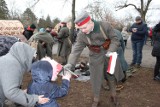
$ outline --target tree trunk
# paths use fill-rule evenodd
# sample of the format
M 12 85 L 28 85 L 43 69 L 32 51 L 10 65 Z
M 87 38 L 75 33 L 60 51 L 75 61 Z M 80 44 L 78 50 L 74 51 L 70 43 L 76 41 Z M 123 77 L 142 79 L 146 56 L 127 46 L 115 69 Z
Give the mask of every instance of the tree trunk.
M 75 26 L 74 22 L 75 18 L 75 4 L 76 0 L 72 0 L 72 19 L 71 24 L 72 22 L 71 31 L 71 36 L 72 40 L 71 40 L 73 44 L 73 39 Z

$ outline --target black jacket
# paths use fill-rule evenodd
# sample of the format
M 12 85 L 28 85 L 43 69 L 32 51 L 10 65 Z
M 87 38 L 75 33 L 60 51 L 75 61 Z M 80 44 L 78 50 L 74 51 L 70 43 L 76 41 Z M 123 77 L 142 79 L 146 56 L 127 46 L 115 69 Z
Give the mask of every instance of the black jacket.
M 153 42 L 154 40 L 153 45 L 152 56 L 159 56 L 160 58 L 160 32 L 157 32 L 155 35 L 154 39 Z
M 26 29 L 23 33 L 23 34 L 26 38 L 28 41 L 33 34 L 33 31 L 28 30 Z
M 140 41 L 145 39 L 145 35 L 147 34 L 147 24 L 146 24 L 142 22 L 143 23 L 138 24 L 134 23 L 130 28 L 129 31 L 133 33 L 132 34 L 131 39 L 133 41 Z M 137 32 L 132 32 L 132 27 L 133 28 L 137 28 Z

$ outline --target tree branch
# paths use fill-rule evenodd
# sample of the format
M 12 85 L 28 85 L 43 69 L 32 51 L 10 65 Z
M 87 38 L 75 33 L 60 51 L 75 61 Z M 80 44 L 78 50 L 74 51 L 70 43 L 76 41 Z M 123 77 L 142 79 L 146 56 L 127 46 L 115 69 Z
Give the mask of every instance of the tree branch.
M 129 6 L 133 6 L 136 10 L 140 12 L 140 8 L 137 8 L 136 5 L 132 4 L 127 4 L 125 3 L 124 5 L 120 5 L 116 8 L 118 8 L 116 11 L 120 10 Z
M 40 0 L 38 0 L 29 8 L 33 8 Z

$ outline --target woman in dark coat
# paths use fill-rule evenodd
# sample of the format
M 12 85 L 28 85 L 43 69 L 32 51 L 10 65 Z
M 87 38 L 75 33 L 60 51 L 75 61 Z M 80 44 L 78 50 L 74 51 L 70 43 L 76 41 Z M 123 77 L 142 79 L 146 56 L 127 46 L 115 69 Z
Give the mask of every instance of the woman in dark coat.
M 154 33 L 153 42 L 154 40 L 153 45 L 152 56 L 156 57 L 156 62 L 154 70 L 154 80 L 160 80 L 160 21 L 154 28 Z

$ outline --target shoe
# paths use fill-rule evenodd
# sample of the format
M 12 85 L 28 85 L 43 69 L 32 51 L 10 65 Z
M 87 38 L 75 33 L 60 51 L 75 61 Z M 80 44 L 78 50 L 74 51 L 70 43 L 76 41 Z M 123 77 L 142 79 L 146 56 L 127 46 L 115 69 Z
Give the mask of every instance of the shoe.
M 136 64 L 132 62 L 130 65 L 132 67 L 136 66 L 134 65 Z
M 119 107 L 120 105 L 120 104 L 117 99 L 117 97 L 113 96 L 111 96 L 111 101 L 115 107 Z
M 116 91 L 119 91 L 123 89 L 125 87 L 122 85 L 117 85 L 116 87 Z
M 128 69 L 126 72 L 126 78 L 132 77 L 133 74 L 132 73 L 133 69 Z
M 154 77 L 154 80 L 160 81 L 160 77 L 159 76 L 155 76 L 157 77 Z
M 141 67 L 140 64 L 136 64 L 135 66 L 136 68 L 140 68 Z
M 92 104 L 92 107 L 98 107 L 99 103 L 99 98 L 96 97 L 95 96 Z

